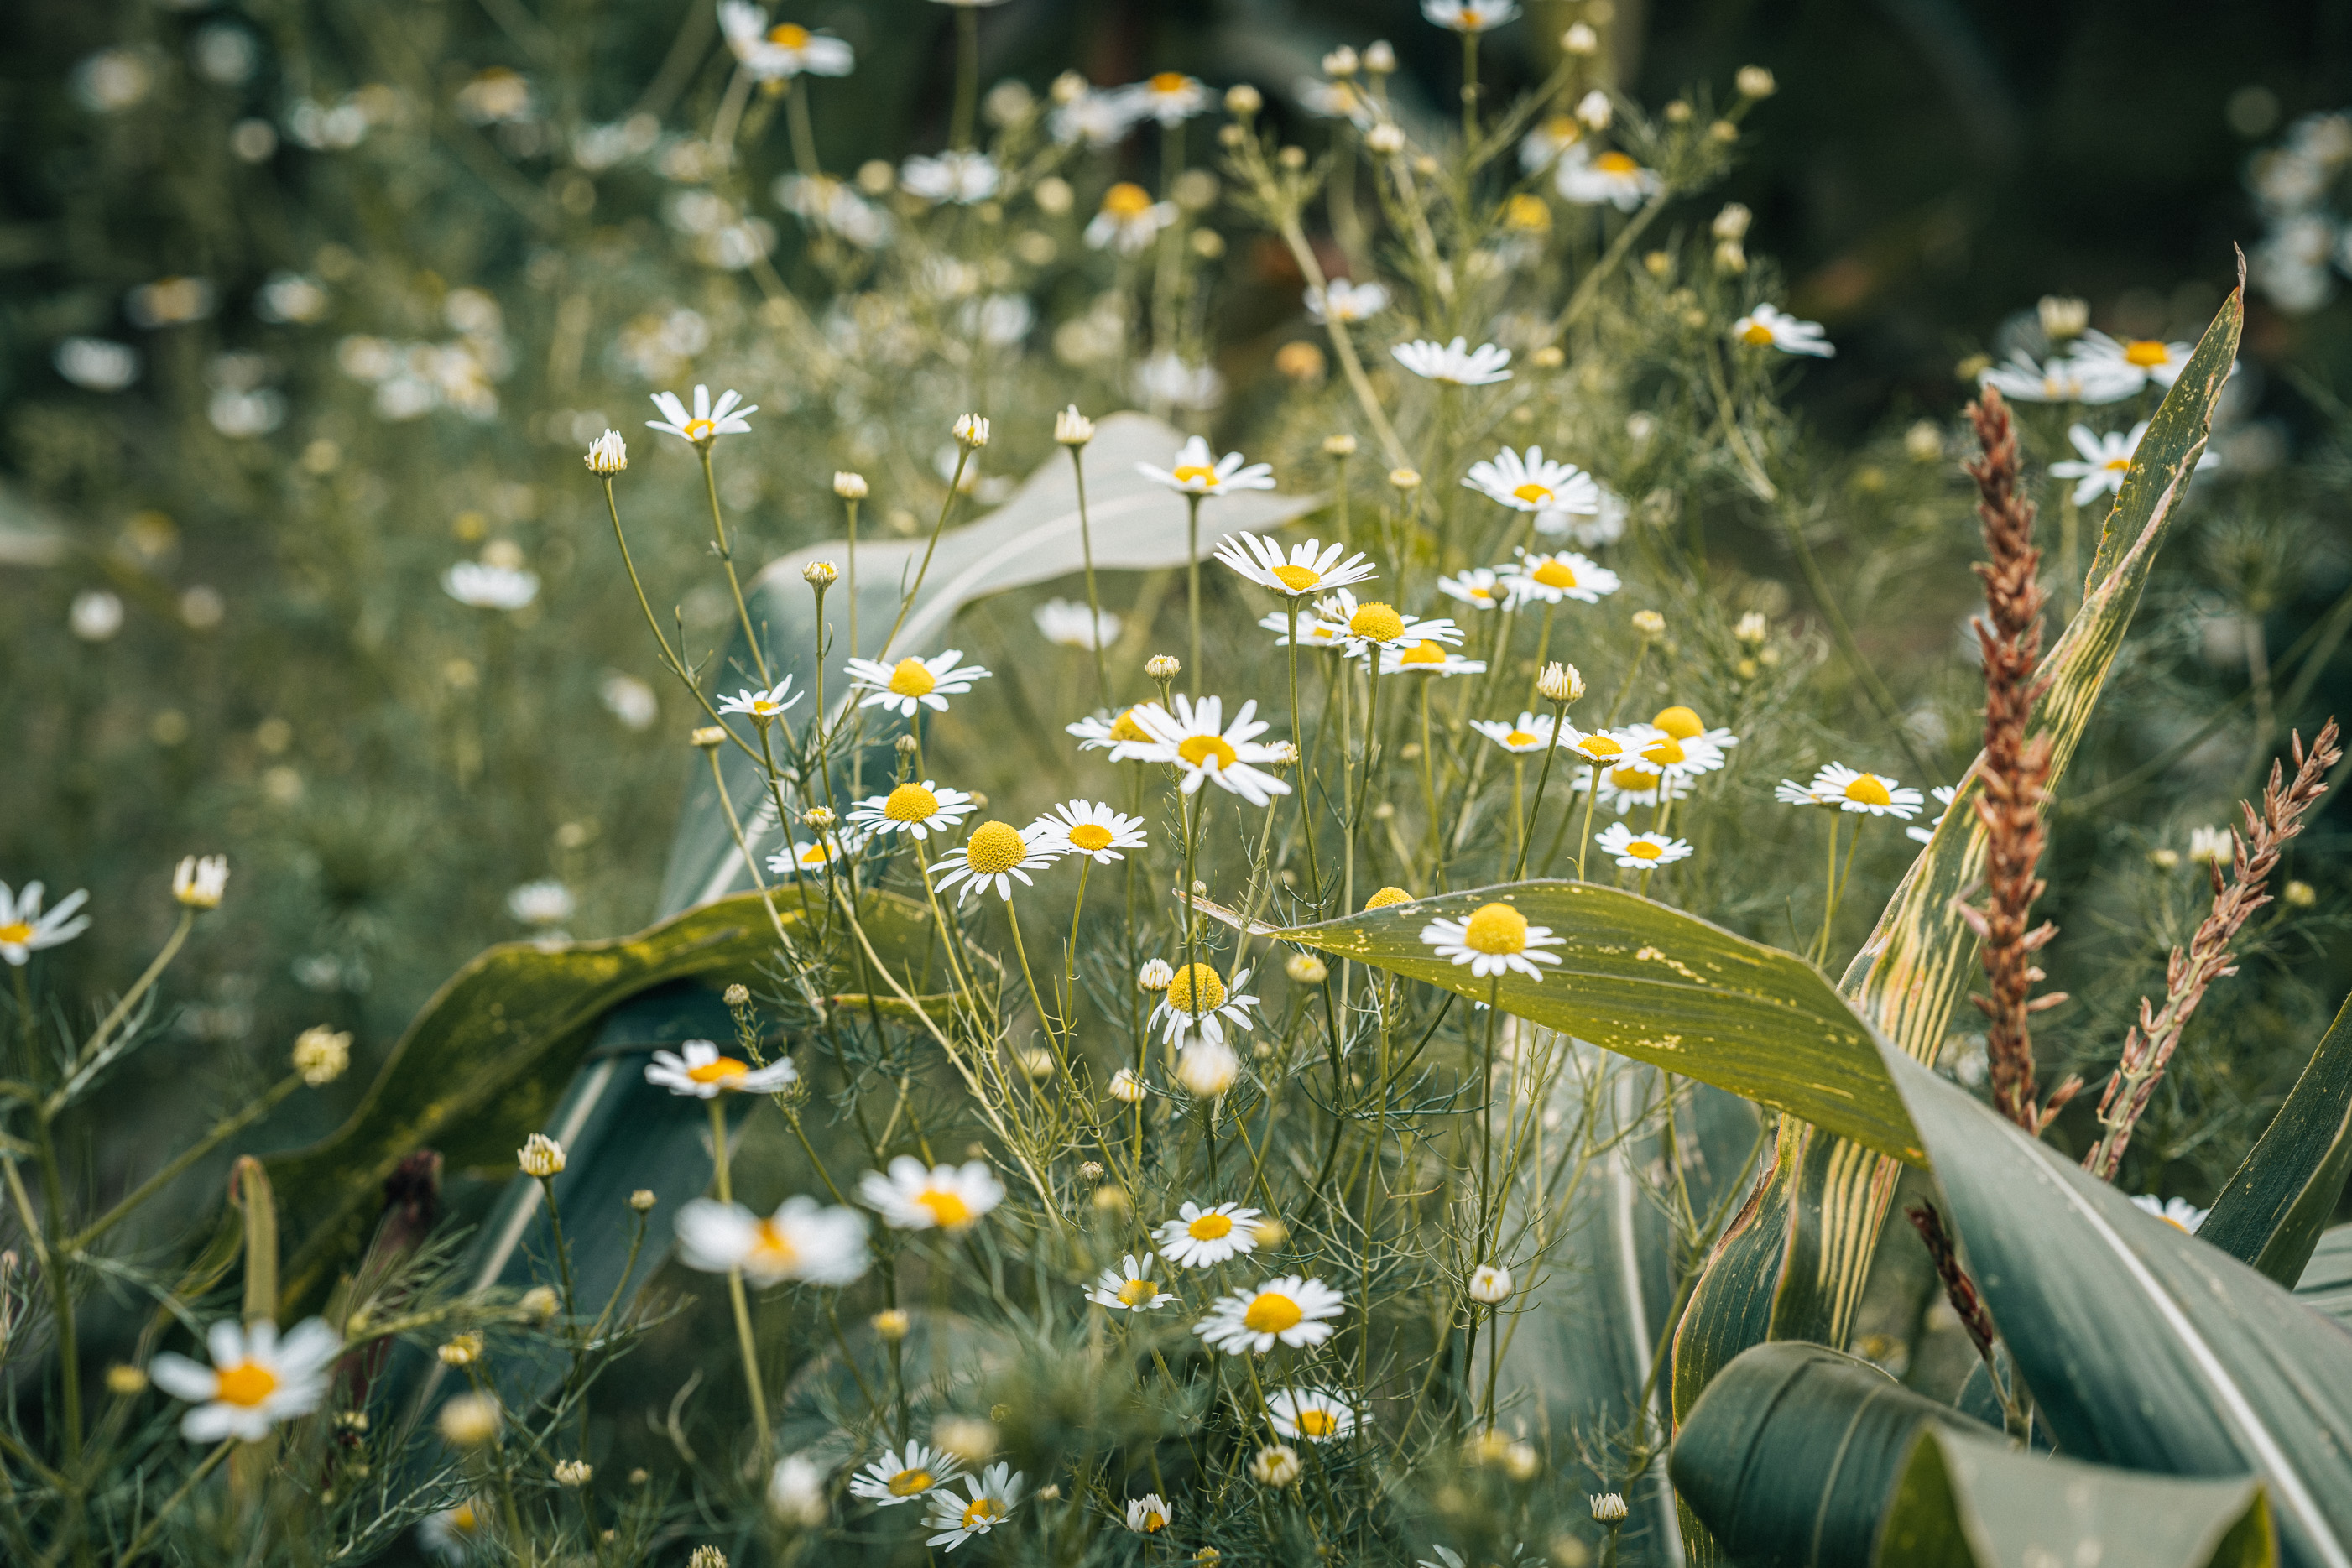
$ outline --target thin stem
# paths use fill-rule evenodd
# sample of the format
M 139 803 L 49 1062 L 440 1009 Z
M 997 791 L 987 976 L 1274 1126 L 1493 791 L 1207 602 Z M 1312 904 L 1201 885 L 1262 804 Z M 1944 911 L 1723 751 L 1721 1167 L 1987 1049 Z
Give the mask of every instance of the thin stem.
M 788 79 L 786 84 L 787 115 L 792 144 L 798 171 L 803 177 L 821 178 L 821 169 L 816 152 L 807 103 L 807 90 L 799 81 Z
M 968 150 L 972 145 L 979 69 L 977 8 L 971 4 L 956 5 L 958 22 L 958 64 L 950 127 L 950 146 L 959 151 Z
M 1188 494 L 1188 590 L 1191 663 L 1190 669 L 1192 694 L 1196 700 L 1200 697 L 1202 653 L 1201 610 L 1201 580 L 1198 538 L 1198 521 L 1201 496 Z
M 164 1501 L 126 1549 L 118 1562 L 118 1568 L 126 1568 L 146 1552 L 163 1522 L 205 1479 L 236 1448 L 239 1439 L 231 1437 L 215 1446 L 188 1479 Z
M 1535 793 L 1530 802 L 1522 831 L 1518 859 L 1513 873 L 1513 880 L 1518 880 L 1525 875 L 1528 858 L 1528 850 L 1534 837 L 1536 819 L 1539 813 L 1546 786 L 1555 754 L 1559 748 L 1557 740 L 1557 727 L 1560 716 L 1556 709 L 1553 743 L 1547 746 Z
M 973 448 L 959 441 L 956 465 L 948 484 L 946 495 L 915 579 L 903 599 L 890 632 L 874 657 L 878 661 L 887 661 L 891 647 L 920 591 L 938 542 L 960 489 L 961 476 L 969 462 Z
M 746 1291 L 740 1269 L 732 1269 L 728 1273 L 730 1297 L 757 1437 L 759 1454 L 763 1459 L 773 1446 Z M 716 1195 L 721 1204 L 732 1202 L 730 1172 L 730 1153 L 723 1097 L 715 1096 L 709 1102 Z
M 1086 489 L 1081 445 L 1067 447 L 1072 460 L 1080 522 L 1086 587 L 1090 615 L 1089 634 L 1101 701 L 1108 710 L 1112 701 L 1101 639 L 1101 612 L 1091 549 L 1090 525 Z
M 713 520 L 715 543 L 763 690 L 774 685 L 758 634 L 751 622 L 734 564 L 717 492 L 711 454 L 712 441 L 698 443 Z

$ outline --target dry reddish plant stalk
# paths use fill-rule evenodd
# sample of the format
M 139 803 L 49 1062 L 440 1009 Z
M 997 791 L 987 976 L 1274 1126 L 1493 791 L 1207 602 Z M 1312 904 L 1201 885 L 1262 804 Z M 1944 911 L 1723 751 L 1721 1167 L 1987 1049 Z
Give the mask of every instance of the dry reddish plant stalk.
M 1992 1322 L 1973 1282 L 1958 1260 L 1957 1249 L 1943 1223 L 1939 1211 L 1933 1203 L 1922 1202 L 1906 1208 L 1906 1216 L 1924 1241 L 1949 1302 L 1980 1355 L 1990 1364 L 1995 1333 Z
M 2032 987 L 2044 977 L 2033 956 L 2055 934 L 2054 925 L 2027 927 L 2032 905 L 2046 885 L 2033 874 L 2045 845 L 2042 814 L 2051 767 L 2050 739 L 2026 735 L 2032 711 L 2048 683 L 2038 675 L 2044 597 L 2036 581 L 2041 555 L 2032 541 L 2037 509 L 2017 492 L 2021 459 L 2010 413 L 1997 391 L 1990 389 L 1968 409 L 1982 455 L 1965 465 L 1981 493 L 1979 507 L 1990 559 L 1974 567 L 1985 584 L 1987 613 L 1971 622 L 1981 649 L 1986 691 L 1985 739 L 1975 770 L 1983 789 L 1973 806 L 1988 834 L 1985 904 L 1960 908 L 1979 940 L 1991 994 L 1970 998 L 1990 1019 L 1987 1045 L 1995 1108 L 2036 1136 L 2081 1086 L 2072 1078 L 2053 1093 L 2046 1107 L 2038 1104 L 2030 1015 L 2065 999 L 2062 992 L 2033 998 Z
M 2236 972 L 2230 946 L 2252 912 L 2272 900 L 2264 889 L 2285 845 L 2303 831 L 2305 820 L 2325 792 L 2326 773 L 2342 755 L 2336 721 L 2330 717 L 2307 753 L 2298 733 L 2291 738 L 2295 779 L 2283 788 L 2283 767 L 2274 759 L 2260 811 L 2242 800 L 2244 828 L 2232 831 L 2233 860 L 2227 882 L 2217 861 L 2210 869 L 2214 902 L 2186 951 L 2175 947 L 2168 959 L 2166 999 L 2159 1012 L 2143 997 L 2137 1023 L 2127 1033 L 2117 1071 L 2108 1082 L 2098 1109 L 2103 1136 L 2083 1163 L 2089 1173 L 2111 1180 L 2189 1019 L 2211 983 Z

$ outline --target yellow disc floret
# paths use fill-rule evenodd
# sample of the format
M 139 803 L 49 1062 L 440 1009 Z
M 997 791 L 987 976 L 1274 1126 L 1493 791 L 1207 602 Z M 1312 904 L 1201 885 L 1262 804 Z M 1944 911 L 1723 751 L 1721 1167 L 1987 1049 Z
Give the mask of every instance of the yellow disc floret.
M 1117 218 L 1133 220 L 1148 213 L 1154 204 L 1150 194 L 1143 187 L 1129 182 L 1121 182 L 1111 186 L 1103 198 L 1102 210 Z
M 1530 574 L 1534 581 L 1548 587 L 1558 589 L 1571 589 L 1578 586 L 1579 580 L 1573 569 L 1557 558 L 1547 559 Z
M 2152 368 L 2163 366 L 2168 362 L 2170 353 L 2166 344 L 2158 340 L 2130 340 L 2125 345 L 2123 358 L 2126 363 L 2141 368 Z
M 1622 176 L 1638 172 L 1640 166 L 1633 157 L 1617 150 L 1600 153 L 1592 162 L 1592 167 L 1598 172 L 1608 174 Z
M 1751 321 L 1741 334 L 1742 341 L 1752 346 L 1769 346 L 1775 340 L 1769 328 L 1760 321 Z
M 1465 923 L 1464 944 L 1477 952 L 1492 955 L 1508 955 L 1521 953 L 1527 947 L 1528 923 L 1523 915 L 1508 904 L 1496 902 L 1481 906 Z
M 1349 622 L 1348 630 L 1351 635 L 1384 644 L 1402 637 L 1404 628 L 1403 619 L 1394 608 L 1384 603 L 1368 602 L 1360 606 Z
M 1200 1215 L 1186 1225 L 1187 1234 L 1195 1239 L 1203 1240 L 1222 1239 L 1234 1230 L 1234 1222 L 1228 1215 L 1214 1211 Z
M 1630 765 L 1611 769 L 1608 777 L 1611 784 L 1621 790 L 1644 792 L 1655 788 L 1659 781 L 1659 774 L 1646 767 Z
M 1028 848 L 1018 830 L 1001 821 L 990 821 L 975 830 L 966 846 L 967 863 L 974 874 L 983 877 L 1000 874 L 1012 869 L 1027 857 Z
M 1155 1281 L 1135 1279 L 1128 1281 L 1119 1287 L 1117 1295 L 1121 1303 L 1131 1308 L 1147 1305 L 1154 1300 L 1158 1292 Z
M 772 27 L 768 34 L 769 41 L 787 50 L 803 50 L 810 42 L 811 36 L 807 29 L 795 24 L 784 23 Z
M 1068 841 L 1076 849 L 1088 852 L 1096 852 L 1108 848 L 1114 841 L 1114 835 L 1111 830 L 1097 822 L 1084 822 L 1072 827 L 1067 833 Z
M 938 684 L 936 676 L 921 659 L 910 657 L 898 662 L 892 672 L 887 689 L 895 695 L 918 698 L 929 695 Z
M 1226 994 L 1224 984 L 1213 969 L 1206 964 L 1196 963 L 1178 969 L 1166 988 L 1167 1005 L 1175 1012 L 1196 1016 L 1213 1012 L 1225 1003 Z
M 1684 762 L 1686 758 L 1686 753 L 1677 738 L 1670 734 L 1658 738 L 1643 747 L 1640 754 L 1645 760 L 1662 767 Z
M 1863 773 L 1846 786 L 1843 792 L 1845 799 L 1864 805 L 1882 807 L 1892 805 L 1892 797 L 1886 781 L 1873 774 Z
M 1317 586 L 1321 580 L 1321 574 L 1310 569 L 1294 564 L 1287 564 L 1273 568 L 1271 573 L 1285 588 L 1295 593 L 1302 593 Z
M 1400 655 L 1400 662 L 1404 664 L 1444 664 L 1447 653 L 1442 644 L 1433 640 L 1423 640 L 1403 650 Z
M 925 786 L 909 781 L 894 789 L 885 801 L 884 815 L 890 821 L 906 823 L 925 822 L 940 811 L 940 803 L 936 794 Z
M 1325 1438 L 1333 1435 L 1338 1427 L 1338 1417 L 1334 1413 L 1324 1409 L 1316 1408 L 1299 1411 L 1295 1423 L 1302 1434 L 1311 1438 Z
M 774 1225 L 772 1219 L 762 1218 L 755 1224 L 752 1253 L 772 1261 L 781 1269 L 789 1269 L 798 1262 L 800 1254 L 797 1249 Z
M 269 1368 L 250 1361 L 244 1361 L 217 1372 L 216 1396 L 222 1402 L 249 1408 L 262 1404 L 278 1387 L 278 1378 Z
M 1005 1517 L 1005 1511 L 1001 1504 L 987 1496 L 974 1499 L 964 1510 L 961 1518 L 962 1527 L 969 1529 L 994 1523 Z
M 969 1224 L 975 1217 L 961 1195 L 951 1190 L 939 1187 L 928 1187 L 913 1198 L 914 1204 L 928 1211 L 938 1228 L 951 1229 Z
M 1234 747 L 1217 735 L 1197 735 L 1187 737 L 1179 746 L 1179 755 L 1184 762 L 1197 768 L 1206 768 L 1213 766 L 1218 771 L 1234 766 L 1237 760 L 1237 753 Z
M 1244 1312 L 1243 1321 L 1245 1327 L 1260 1333 L 1278 1333 L 1294 1327 L 1302 1321 L 1304 1314 L 1298 1304 L 1291 1297 L 1277 1291 L 1267 1291 L 1258 1294 Z
M 1412 894 L 1406 890 L 1391 884 L 1381 888 L 1370 896 L 1363 906 L 1366 911 L 1412 901 Z
M 1695 711 L 1687 706 L 1673 706 L 1661 710 L 1652 720 L 1653 726 L 1678 740 L 1696 738 L 1704 733 L 1704 724 Z
M 887 1489 L 893 1497 L 919 1496 L 931 1490 L 937 1484 L 933 1474 L 928 1469 L 915 1468 L 900 1471 L 890 1479 Z
M 736 1059 L 721 1056 L 710 1061 L 688 1069 L 687 1075 L 692 1082 L 701 1084 L 719 1083 L 724 1084 L 734 1079 L 746 1075 L 750 1070 L 748 1064 Z
M 1664 846 L 1652 840 L 1644 838 L 1632 840 L 1626 843 L 1624 852 L 1632 857 L 1646 861 L 1656 860 L 1664 853 Z
M 1111 726 L 1109 733 L 1112 740 L 1121 742 L 1149 743 L 1151 737 L 1135 720 L 1133 707 L 1122 712 Z

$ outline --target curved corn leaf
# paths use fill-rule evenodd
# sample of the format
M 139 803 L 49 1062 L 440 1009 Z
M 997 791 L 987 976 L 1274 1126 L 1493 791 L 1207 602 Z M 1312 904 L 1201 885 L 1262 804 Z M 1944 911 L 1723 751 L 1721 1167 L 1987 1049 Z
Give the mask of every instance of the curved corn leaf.
M 2102 530 L 2080 608 L 2043 664 L 2052 681 L 2035 717 L 2053 745 L 2051 784 L 2054 791 L 2081 738 L 2145 586 L 2153 560 L 2188 494 L 2189 476 L 2204 450 L 2213 407 L 2235 360 L 2243 319 L 2242 276 L 2152 419 Z M 1700 1287 L 1692 1310 L 1704 1315 L 1707 1293 L 1720 1289 L 1745 1299 L 1767 1281 L 1780 1296 L 1769 1318 L 1773 1334 L 1843 1344 L 1849 1333 L 1895 1189 L 1895 1166 L 1831 1134 L 1803 1127 L 1785 1141 L 1772 1177 L 1790 1191 L 1757 1211 L 1792 1217 L 1786 1258 L 1772 1260 L 1759 1247 L 1725 1249 Z M 1978 974 L 1976 940 L 1956 911 L 1956 901 L 1980 880 L 1986 847 L 1972 807 L 1979 787 L 1970 776 L 1840 982 L 1859 1014 L 1911 1058 L 1930 1061 L 1941 1047 L 1955 1009 Z M 1705 1384 L 1677 1375 L 1677 1409 Z M 1727 1337 L 1711 1346 L 1718 1358 L 1743 1347 Z M 1752 1314 L 1742 1311 L 1712 1315 L 1718 1326 Z
M 2149 1214 L 1958 1088 L 1888 1047 L 1887 1062 L 1929 1150 L 1948 1213 L 1981 1294 L 2059 1449 L 2075 1458 L 2177 1476 L 2255 1476 L 2266 1486 L 2289 1563 L 2352 1566 L 2352 1450 L 2341 1438 L 2352 1418 L 2352 1336 L 2239 1260 Z
M 2347 998 L 2273 1122 L 2222 1188 L 2199 1233 L 2200 1239 L 2239 1258 L 2284 1285 L 2296 1285 L 2336 1208 L 2352 1168 L 2352 998 Z
M 1279 929 L 1276 937 L 1447 988 L 1599 1046 L 1807 1119 L 1900 1159 L 1919 1162 L 1920 1148 L 1864 1027 L 1820 973 L 1801 959 L 1631 893 L 1591 883 L 1546 879 L 1444 894 L 1308 925 Z M 1420 935 L 1431 918 L 1462 919 L 1492 901 L 1507 903 L 1563 939 L 1539 981 L 1513 972 L 1487 981 L 1436 955 Z
M 2294 1291 L 2297 1300 L 2352 1331 L 2352 1225 L 2334 1227 L 2323 1233 Z

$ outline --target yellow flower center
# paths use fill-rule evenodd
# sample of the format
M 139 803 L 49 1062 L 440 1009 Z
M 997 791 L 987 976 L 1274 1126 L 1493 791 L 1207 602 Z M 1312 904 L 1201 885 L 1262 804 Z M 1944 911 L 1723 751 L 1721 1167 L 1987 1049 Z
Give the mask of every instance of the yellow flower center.
M 690 1081 L 699 1084 L 724 1083 L 733 1079 L 746 1075 L 750 1070 L 747 1063 L 729 1057 L 721 1056 L 713 1061 L 688 1070 L 687 1074 Z
M 1076 849 L 1090 852 L 1099 851 L 1109 847 L 1114 841 L 1114 834 L 1110 830 L 1097 823 L 1088 822 L 1079 824 L 1070 829 L 1067 835 L 1069 842 Z
M 926 664 L 920 659 L 910 657 L 899 661 L 892 672 L 887 689 L 897 695 L 919 698 L 929 695 L 937 685 L 937 679 Z
M 1102 204 L 1102 211 L 1120 219 L 1130 220 L 1140 217 L 1149 212 L 1153 204 L 1150 194 L 1140 186 L 1132 183 L 1122 182 L 1113 185 L 1106 193 Z
M 1630 765 L 1612 769 L 1608 776 L 1610 783 L 1621 790 L 1642 792 L 1654 789 L 1659 781 L 1659 775 L 1646 767 Z
M 2123 472 L 2128 469 L 2131 460 L 2128 455 L 2109 458 L 2103 465 L 2103 470 L 2110 472 Z
M 21 945 L 28 942 L 34 934 L 34 926 L 28 922 L 19 920 L 0 925 L 0 944 L 10 945 Z
M 1130 708 L 1122 712 L 1112 725 L 1109 733 L 1112 739 L 1116 741 L 1148 743 L 1151 737 L 1134 719 L 1134 709 Z
M 1287 1295 L 1270 1291 L 1258 1293 L 1245 1311 L 1243 1320 L 1244 1326 L 1255 1332 L 1278 1333 L 1292 1328 L 1301 1322 L 1304 1314 L 1298 1304 Z
M 1145 1533 L 1155 1533 L 1164 1529 L 1167 1522 L 1165 1516 L 1158 1511 L 1146 1509 L 1141 1519 L 1141 1531 Z
M 1612 175 L 1622 176 L 1637 172 L 1640 167 L 1634 159 L 1622 152 L 1611 151 L 1598 155 L 1593 161 L 1593 166 L 1597 171 Z
M 1271 574 L 1286 588 L 1295 593 L 1307 591 L 1321 582 L 1321 575 L 1309 568 L 1287 564 L 1272 569 Z
M 816 843 L 811 843 L 803 848 L 797 856 L 799 863 L 805 865 L 823 865 L 830 857 L 825 846 Z
M 1515 728 L 1508 732 L 1505 738 L 1505 745 L 1514 747 L 1523 747 L 1533 746 L 1538 742 L 1540 737 L 1531 733 Z
M 1632 857 L 1643 860 L 1657 860 L 1664 852 L 1664 846 L 1645 839 L 1635 839 L 1625 844 L 1624 852 Z
M 1187 1234 L 1196 1240 L 1213 1240 L 1224 1238 L 1234 1230 L 1234 1222 L 1230 1217 L 1222 1213 L 1212 1212 L 1201 1215 L 1187 1225 Z
M 764 1218 L 758 1221 L 754 1228 L 752 1253 L 787 1268 L 796 1263 L 800 1256 L 798 1249 L 774 1226 L 772 1220 Z
M 1127 1281 L 1118 1288 L 1117 1295 L 1121 1303 L 1129 1307 L 1145 1305 L 1154 1300 L 1157 1294 L 1156 1281 L 1135 1279 Z
M 1686 754 L 1679 740 L 1670 734 L 1659 738 L 1644 747 L 1640 754 L 1646 760 L 1663 767 L 1666 765 L 1683 763 L 1686 758 Z
M 709 437 L 715 433 L 716 422 L 709 419 L 692 419 L 684 425 L 684 433 L 690 441 L 699 442 Z
M 1544 121 L 1541 135 L 1556 147 L 1563 148 L 1572 144 L 1580 139 L 1582 132 L 1579 123 L 1571 115 L 1561 114 L 1549 117 Z
M 966 846 L 967 862 L 972 872 L 982 877 L 1000 874 L 1017 865 L 1027 857 L 1027 847 L 1018 830 L 1003 821 L 992 821 L 982 824 L 972 834 Z
M 754 716 L 768 716 L 782 712 L 785 705 L 765 696 L 755 698 L 751 706 Z
M 1528 924 L 1525 916 L 1509 904 L 1497 902 L 1486 904 L 1475 911 L 1465 924 L 1465 944 L 1477 952 L 1493 955 L 1506 955 L 1522 952 L 1527 945 Z
M 1551 221 L 1550 209 L 1541 197 L 1522 192 L 1511 197 L 1506 204 L 1505 218 L 1507 226 L 1522 231 L 1539 232 L 1549 228 Z
M 1653 725 L 1678 740 L 1696 737 L 1704 733 L 1704 725 L 1695 711 L 1686 706 L 1674 706 L 1661 710 L 1652 720 Z
M 2150 340 L 2136 340 L 2126 342 L 2123 356 L 2126 362 L 2137 367 L 2148 368 L 2163 366 L 2168 362 L 2169 355 L 2167 345 L 2161 341 Z
M 895 1497 L 917 1496 L 929 1490 L 936 1484 L 934 1475 L 927 1469 L 912 1468 L 898 1472 L 887 1483 L 887 1490 Z
M 1446 654 L 1443 645 L 1433 640 L 1421 640 L 1402 652 L 1399 662 L 1407 664 L 1431 664 L 1441 665 L 1445 662 Z
M 268 1368 L 249 1360 L 217 1372 L 216 1398 L 223 1402 L 245 1407 L 259 1406 L 278 1386 L 278 1377 Z
M 1223 1005 L 1227 995 L 1224 984 L 1213 968 L 1205 964 L 1196 963 L 1177 970 L 1166 988 L 1167 1004 L 1176 1012 L 1197 1016 L 1213 1012 Z
M 1213 764 L 1219 770 L 1234 766 L 1237 760 L 1237 753 L 1234 747 L 1222 737 L 1214 735 L 1197 735 L 1186 738 L 1179 746 L 1179 755 L 1184 762 L 1197 768 L 1206 768 Z
M 2188 1227 L 2176 1218 L 2168 1215 L 2159 1217 L 2167 1223 L 2186 1233 L 2190 1233 Z
M 1775 340 L 1769 327 L 1760 321 L 1751 321 L 1740 334 L 1742 341 L 1752 346 L 1769 346 Z
M 1533 580 L 1550 588 L 1568 589 L 1578 586 L 1578 579 L 1573 569 L 1557 559 L 1548 559 L 1531 574 Z
M 962 1525 L 967 1530 L 983 1527 L 1002 1520 L 1005 1515 L 1004 1508 L 993 1499 L 982 1497 L 973 1500 L 962 1511 Z
M 1864 773 L 1858 777 L 1845 787 L 1843 792 L 1845 799 L 1863 804 L 1884 807 L 1893 803 L 1886 781 L 1874 775 Z
M 939 811 L 940 803 L 936 794 L 928 788 L 911 781 L 896 787 L 885 800 L 884 814 L 888 821 L 898 822 L 926 822 Z
M 799 50 L 807 47 L 811 36 L 807 29 L 797 25 L 786 23 L 772 27 L 768 36 L 770 42 L 790 50 Z
M 1465 29 L 1476 29 L 1482 25 L 1483 13 L 1475 6 L 1465 6 L 1458 13 L 1461 25 Z
M 1187 78 L 1181 72 L 1166 71 L 1155 74 L 1150 79 L 1151 91 L 1163 95 L 1173 95 L 1181 92 L 1186 88 Z
M 1554 492 L 1548 486 L 1530 481 L 1518 485 L 1511 493 L 1517 499 L 1538 504 L 1548 502 L 1553 498 Z
M 1301 1433 L 1311 1438 L 1327 1438 L 1336 1432 L 1339 1423 L 1336 1414 L 1326 1409 L 1313 1408 L 1298 1412 L 1295 1423 Z
M 1402 616 L 1391 606 L 1371 601 L 1360 606 L 1349 622 L 1348 631 L 1352 634 L 1372 642 L 1386 644 L 1402 636 L 1404 627 Z
M 446 1514 L 446 1521 L 452 1530 L 461 1534 L 469 1534 L 478 1527 L 479 1519 L 473 1504 L 469 1501 L 460 1502 Z
M 960 1195 L 950 1190 L 931 1186 L 914 1197 L 913 1202 L 929 1212 L 939 1228 L 950 1229 L 958 1228 L 970 1223 L 975 1217 L 969 1206 Z
M 1173 477 L 1181 484 L 1190 484 L 1198 483 L 1212 489 L 1219 483 L 1219 476 L 1213 466 L 1194 465 L 1188 465 L 1176 467 L 1172 471 Z
M 1592 734 L 1575 743 L 1576 748 L 1591 759 L 1598 761 L 1604 760 L 1622 755 L 1623 747 L 1616 740 L 1607 735 Z

